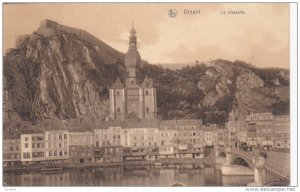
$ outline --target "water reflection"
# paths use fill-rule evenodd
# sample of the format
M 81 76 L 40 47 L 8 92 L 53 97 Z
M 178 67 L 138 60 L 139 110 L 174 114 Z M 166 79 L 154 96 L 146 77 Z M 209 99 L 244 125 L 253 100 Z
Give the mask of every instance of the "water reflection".
M 235 186 L 240 185 L 245 185 L 254 179 L 251 177 L 246 178 L 246 177 L 233 176 L 229 177 L 222 177 L 220 171 L 212 167 L 207 167 L 203 169 L 165 169 L 167 168 L 160 169 L 152 168 L 134 169 L 112 168 L 79 169 L 73 169 L 58 173 L 42 173 L 38 172 L 32 173 L 20 173 L 10 174 L 4 173 L 4 185 L 7 186 L 170 186 L 176 182 L 183 183 L 188 186 L 210 186 L 231 185 Z

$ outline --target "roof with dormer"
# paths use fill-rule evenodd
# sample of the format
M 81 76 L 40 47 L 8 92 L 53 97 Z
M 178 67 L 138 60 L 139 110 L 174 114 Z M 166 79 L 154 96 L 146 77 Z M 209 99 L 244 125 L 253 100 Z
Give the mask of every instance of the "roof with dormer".
M 119 78 L 117 78 L 117 79 L 113 85 L 112 84 L 112 89 L 123 89 L 124 87 Z

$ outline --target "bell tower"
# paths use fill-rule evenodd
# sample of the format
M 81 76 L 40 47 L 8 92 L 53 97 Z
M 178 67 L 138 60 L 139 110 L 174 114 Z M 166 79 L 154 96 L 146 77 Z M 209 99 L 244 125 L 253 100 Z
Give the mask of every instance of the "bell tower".
M 140 64 L 141 60 L 140 55 L 137 49 L 137 41 L 136 32 L 132 22 L 132 26 L 130 31 L 129 44 L 129 48 L 127 52 L 125 57 L 126 77 L 126 86 L 129 87 L 137 87 L 138 82 L 138 78 L 140 69 Z

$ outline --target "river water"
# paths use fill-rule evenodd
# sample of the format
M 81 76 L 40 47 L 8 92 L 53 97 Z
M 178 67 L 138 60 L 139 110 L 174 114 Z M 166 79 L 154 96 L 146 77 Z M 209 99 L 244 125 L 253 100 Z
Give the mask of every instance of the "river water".
M 4 186 L 170 186 L 177 182 L 182 183 L 188 186 L 238 186 L 245 185 L 253 180 L 253 176 L 222 176 L 220 171 L 212 167 L 208 167 L 201 169 L 179 169 L 155 168 L 149 169 L 143 168 L 139 169 L 107 168 L 83 169 L 72 169 L 57 173 L 26 172 L 20 173 L 3 173 Z

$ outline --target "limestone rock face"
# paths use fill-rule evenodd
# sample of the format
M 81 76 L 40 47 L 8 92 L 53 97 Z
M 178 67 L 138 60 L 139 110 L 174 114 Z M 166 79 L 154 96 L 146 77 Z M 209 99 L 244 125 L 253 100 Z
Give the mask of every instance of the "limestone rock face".
M 50 118 L 60 119 L 75 118 L 104 118 L 107 113 L 107 95 L 103 94 L 115 79 L 116 74 L 122 76 L 121 74 L 124 67 L 117 67 L 119 64 L 112 64 L 109 67 L 103 60 L 96 49 L 88 43 L 67 34 L 60 34 L 47 37 L 37 34 L 33 34 L 19 43 L 19 49 L 12 50 L 4 59 L 4 87 L 7 93 L 7 99 L 10 104 L 5 110 L 14 111 L 24 120 L 38 120 Z M 116 67 L 120 70 L 111 70 Z

